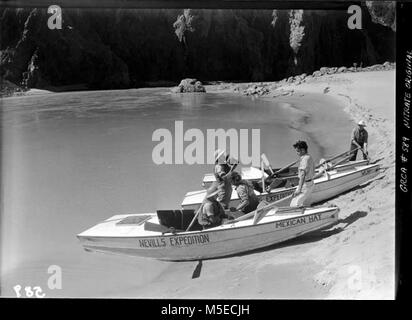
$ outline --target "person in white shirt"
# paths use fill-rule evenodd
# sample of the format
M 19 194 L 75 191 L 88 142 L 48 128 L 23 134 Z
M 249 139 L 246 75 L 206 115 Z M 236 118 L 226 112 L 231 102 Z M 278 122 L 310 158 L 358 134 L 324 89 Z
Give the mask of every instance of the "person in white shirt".
M 299 207 L 305 205 L 305 201 L 309 198 L 313 190 L 314 184 L 313 179 L 315 172 L 315 166 L 314 162 L 312 158 L 308 153 L 308 147 L 306 141 L 297 141 L 293 146 L 300 157 L 298 169 L 299 183 L 293 195 L 290 206 L 293 207 Z

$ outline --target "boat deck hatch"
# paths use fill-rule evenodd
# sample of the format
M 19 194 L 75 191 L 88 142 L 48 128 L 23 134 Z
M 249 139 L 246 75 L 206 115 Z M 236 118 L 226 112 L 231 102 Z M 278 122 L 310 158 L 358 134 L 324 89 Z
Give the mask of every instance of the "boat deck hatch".
M 140 225 L 144 223 L 144 222 L 148 220 L 153 216 L 147 215 L 136 215 L 132 216 L 129 216 L 116 223 L 116 225 Z

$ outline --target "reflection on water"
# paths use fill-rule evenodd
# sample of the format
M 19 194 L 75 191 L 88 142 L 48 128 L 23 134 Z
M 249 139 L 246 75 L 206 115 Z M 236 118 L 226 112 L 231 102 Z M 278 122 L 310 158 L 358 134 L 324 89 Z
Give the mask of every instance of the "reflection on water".
M 133 289 L 156 280 L 171 264 L 136 258 L 85 253 L 79 245 L 75 235 L 102 220 L 116 214 L 148 212 L 166 208 L 178 208 L 186 191 L 199 189 L 203 174 L 213 169 L 207 165 L 171 165 L 155 166 L 151 157 L 153 147 L 152 132 L 159 128 L 166 128 L 173 132 L 175 120 L 184 120 L 184 129 L 197 128 L 204 132 L 208 129 L 228 128 L 246 129 L 257 128 L 261 129 L 261 152 L 265 152 L 275 166 L 282 166 L 296 157 L 291 145 L 298 138 L 307 138 L 314 158 L 319 158 L 319 152 L 313 141 L 300 132 L 289 127 L 299 114 L 290 115 L 291 110 L 262 101 L 232 95 L 214 94 L 171 95 L 159 89 L 136 90 L 65 93 L 4 99 L 2 105 L 2 151 L 3 207 L 2 226 L 1 289 L 3 295 L 13 295 L 13 285 L 40 285 L 49 296 L 120 296 L 127 291 L 132 296 Z M 47 290 L 48 265 L 61 265 L 63 272 L 63 290 Z

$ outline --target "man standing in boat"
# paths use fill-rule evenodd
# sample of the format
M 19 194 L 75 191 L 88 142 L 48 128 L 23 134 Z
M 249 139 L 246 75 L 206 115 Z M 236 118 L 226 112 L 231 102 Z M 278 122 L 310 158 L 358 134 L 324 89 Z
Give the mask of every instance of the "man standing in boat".
M 298 169 L 299 182 L 297 188 L 293 194 L 290 206 L 293 207 L 299 207 L 304 205 L 305 200 L 307 200 L 312 192 L 314 186 L 314 182 L 313 180 L 315 172 L 315 166 L 314 162 L 312 158 L 308 153 L 308 147 L 306 142 L 298 140 L 293 146 L 300 157 Z
M 366 160 L 368 159 L 368 153 L 367 149 L 368 141 L 368 133 L 365 128 L 366 124 L 364 120 L 360 120 L 362 121 L 359 121 L 357 127 L 354 128 L 351 135 L 351 140 L 350 151 L 352 151 L 352 157 L 348 160 L 351 161 L 355 161 L 356 159 L 358 150 L 360 149 L 363 154 L 363 159 Z
M 223 163 L 219 163 L 219 158 L 216 159 L 214 174 L 216 179 L 216 181 L 212 186 L 214 185 L 218 191 L 217 200 L 223 207 L 225 209 L 229 209 L 229 203 L 231 199 L 232 192 L 231 175 L 234 171 L 233 171 L 236 167 L 238 163 L 231 164 L 229 160 L 230 159 L 229 154 Z
M 236 172 L 232 172 L 232 184 L 234 185 L 239 197 L 240 201 L 239 205 L 235 208 L 230 208 L 231 211 L 240 211 L 245 214 L 255 210 L 259 204 L 259 200 L 254 191 L 254 186 L 248 181 L 242 180 L 240 174 Z

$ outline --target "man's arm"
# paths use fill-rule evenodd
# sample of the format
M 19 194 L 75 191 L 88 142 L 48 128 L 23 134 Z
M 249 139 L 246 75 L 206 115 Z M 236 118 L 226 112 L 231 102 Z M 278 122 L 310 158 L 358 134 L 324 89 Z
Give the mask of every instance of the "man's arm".
M 365 136 L 364 145 L 363 145 L 365 153 L 367 153 L 368 139 L 368 133 L 365 129 Z
M 205 208 L 204 213 L 206 214 L 207 220 L 208 220 L 210 224 L 215 224 L 219 222 L 219 217 L 217 217 L 211 209 L 211 206 L 207 206 L 209 207 Z
M 230 165 L 230 169 L 228 173 L 227 173 L 221 177 L 222 179 L 226 178 L 230 178 L 231 173 L 232 173 L 237 166 L 238 164 L 236 163 L 232 165 Z
M 236 208 L 237 211 L 240 211 L 249 205 L 250 201 L 249 200 L 247 187 L 242 185 L 237 188 L 238 195 L 240 199 L 241 200 L 239 204 Z
M 361 147 L 360 146 L 356 140 L 356 133 L 357 129 L 355 129 L 357 128 L 353 129 L 351 136 L 351 143 L 357 146 L 357 147 Z

